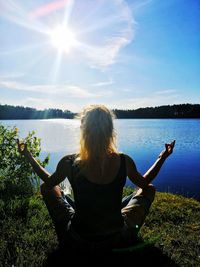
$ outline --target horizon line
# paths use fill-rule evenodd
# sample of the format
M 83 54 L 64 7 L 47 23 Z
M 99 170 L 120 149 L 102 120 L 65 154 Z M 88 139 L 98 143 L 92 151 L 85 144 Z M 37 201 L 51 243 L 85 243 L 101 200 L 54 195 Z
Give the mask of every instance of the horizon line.
M 151 106 L 141 107 L 134 109 L 135 108 L 131 109 L 124 109 L 112 108 L 108 108 L 113 111 L 113 110 L 124 111 L 128 111 L 141 109 L 156 108 L 170 106 L 170 107 L 180 105 L 200 105 L 200 103 L 180 103 L 178 104 L 167 104 L 159 106 Z M 39 109 L 34 107 L 26 106 L 20 106 L 19 104 L 19 106 L 8 104 L 1 104 L 0 102 L 0 106 L 7 106 L 18 107 L 34 109 L 37 111 L 54 110 L 61 110 L 63 112 L 67 111 L 73 114 L 76 114 L 80 112 L 81 111 L 75 112 L 73 112 L 67 109 L 64 110 L 60 108 L 51 108 Z

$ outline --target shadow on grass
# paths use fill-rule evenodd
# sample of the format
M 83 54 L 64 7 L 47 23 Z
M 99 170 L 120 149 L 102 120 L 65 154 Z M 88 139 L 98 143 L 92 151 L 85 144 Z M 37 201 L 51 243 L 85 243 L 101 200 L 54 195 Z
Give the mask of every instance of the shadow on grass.
M 125 249 L 112 251 L 112 252 L 100 250 L 98 251 L 89 251 L 66 249 L 59 249 L 53 252 L 48 256 L 47 261 L 43 265 L 43 267 L 49 267 L 54 266 L 58 267 L 71 266 L 127 266 L 134 266 L 141 267 L 145 266 L 162 267 L 179 267 L 176 263 L 166 255 L 162 253 L 159 249 L 155 247 L 151 244 L 147 244 L 143 242 L 141 242 L 133 248 L 129 249 L 129 248 Z

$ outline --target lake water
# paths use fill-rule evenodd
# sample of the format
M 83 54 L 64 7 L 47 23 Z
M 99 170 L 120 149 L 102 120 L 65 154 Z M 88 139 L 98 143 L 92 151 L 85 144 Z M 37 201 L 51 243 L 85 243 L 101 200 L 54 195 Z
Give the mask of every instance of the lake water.
M 121 119 L 113 121 L 117 132 L 118 146 L 119 151 L 130 155 L 134 160 L 139 171 L 144 174 L 157 158 L 159 154 L 164 148 L 164 143 L 176 140 L 176 145 L 173 153 L 166 161 L 157 177 L 153 182 L 158 191 L 172 192 L 195 198 L 200 200 L 200 119 Z M 19 128 L 20 137 L 25 137 L 29 131 L 36 130 L 36 135 L 41 138 L 41 145 L 42 149 L 41 158 L 44 158 L 49 152 L 51 157 L 47 170 L 50 172 L 54 171 L 59 160 L 64 155 L 76 152 L 78 148 L 79 130 L 80 124 L 80 120 L 54 119 L 46 120 L 12 120 L 0 121 L 2 124 Z M 132 184 L 127 178 L 127 186 Z

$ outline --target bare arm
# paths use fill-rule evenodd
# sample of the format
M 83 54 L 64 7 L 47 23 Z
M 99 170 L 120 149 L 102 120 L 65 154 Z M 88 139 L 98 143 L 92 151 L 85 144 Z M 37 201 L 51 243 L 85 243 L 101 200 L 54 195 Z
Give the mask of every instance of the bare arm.
M 46 182 L 49 178 L 51 175 L 48 171 L 43 168 L 32 155 L 29 151 L 25 156 L 28 161 L 31 165 L 35 173 L 40 177 L 42 181 Z
M 159 172 L 163 164 L 167 158 L 168 156 L 172 154 L 175 143 L 175 141 L 173 141 L 173 142 L 169 144 L 165 144 L 165 150 L 163 150 L 160 154 L 158 158 L 150 168 L 143 176 L 138 172 L 135 164 L 133 160 L 128 156 L 126 156 L 127 172 L 127 174 L 130 180 L 139 187 L 141 188 L 145 188 L 148 184 L 150 184 L 157 175 Z
M 65 179 L 67 175 L 62 170 L 61 164 L 59 161 L 59 163 L 56 170 L 52 175 L 43 168 L 37 161 L 33 156 L 29 150 L 27 149 L 27 145 L 23 143 L 20 143 L 19 140 L 17 140 L 18 150 L 28 161 L 31 165 L 35 173 L 45 182 L 47 186 L 51 188 L 60 183 Z
M 143 176 L 145 179 L 147 184 L 151 183 L 154 178 L 156 177 L 160 170 L 162 166 L 166 159 L 167 158 L 159 157 L 158 158 L 145 174 Z
M 18 150 L 20 154 L 22 154 L 28 161 L 31 165 L 35 173 L 36 173 L 45 183 L 50 176 L 50 172 L 49 174 L 37 161 L 33 156 L 29 150 L 27 149 L 27 145 L 23 143 L 19 143 L 21 142 L 17 139 Z

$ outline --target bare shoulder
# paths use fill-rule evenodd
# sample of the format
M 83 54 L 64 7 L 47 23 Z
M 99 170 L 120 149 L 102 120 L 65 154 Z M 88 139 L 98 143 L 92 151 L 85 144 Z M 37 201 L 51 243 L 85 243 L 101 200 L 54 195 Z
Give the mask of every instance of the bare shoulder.
M 127 155 L 128 154 L 124 154 L 126 163 L 127 174 L 128 173 L 132 170 L 136 170 L 136 166 L 134 161 L 131 156 Z
M 126 154 L 122 154 L 125 156 L 126 163 L 131 165 L 134 164 L 135 164 L 133 159 L 131 159 L 133 158 Z
M 58 164 L 58 168 L 62 169 L 63 170 L 68 173 L 72 166 L 74 162 L 75 158 L 75 154 L 69 154 L 71 155 L 67 155 L 60 159 L 60 160 Z
M 70 155 L 66 155 L 59 161 L 64 164 L 66 163 L 70 163 L 74 161 L 76 157 L 76 154 L 68 154 Z

